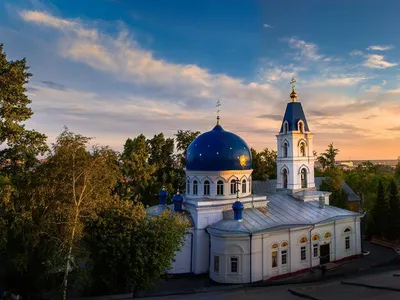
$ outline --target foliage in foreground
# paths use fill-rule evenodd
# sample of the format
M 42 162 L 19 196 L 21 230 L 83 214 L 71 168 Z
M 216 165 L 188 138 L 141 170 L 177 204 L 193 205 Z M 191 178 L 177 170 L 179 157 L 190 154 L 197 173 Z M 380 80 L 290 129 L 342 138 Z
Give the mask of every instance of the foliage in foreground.
M 92 283 L 91 294 L 106 294 L 128 292 L 151 288 L 158 279 L 170 268 L 175 252 L 179 250 L 184 240 L 187 224 L 188 223 L 177 214 L 172 212 L 166 212 L 159 217 L 147 218 L 143 205 L 139 202 L 123 201 L 115 201 L 112 205 L 101 213 L 89 225 L 86 240 L 90 253 Z

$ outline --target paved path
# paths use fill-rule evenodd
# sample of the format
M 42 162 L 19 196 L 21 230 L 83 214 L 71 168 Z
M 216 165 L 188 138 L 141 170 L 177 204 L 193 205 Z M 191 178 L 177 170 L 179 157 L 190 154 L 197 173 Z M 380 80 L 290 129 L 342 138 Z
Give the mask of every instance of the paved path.
M 224 300 L 239 300 L 243 299 L 256 300 L 274 299 L 285 300 L 315 299 L 328 300 L 351 300 L 355 299 L 372 300 L 379 300 L 383 299 L 388 300 L 396 300 L 400 299 L 400 277 L 392 275 L 400 272 L 398 271 L 383 271 L 367 275 L 349 278 L 345 280 L 340 279 L 332 280 L 315 284 L 308 284 L 292 285 L 269 287 L 245 288 L 232 290 L 193 294 L 147 298 L 149 300 L 165 299 L 172 300 L 215 300 L 219 299 Z

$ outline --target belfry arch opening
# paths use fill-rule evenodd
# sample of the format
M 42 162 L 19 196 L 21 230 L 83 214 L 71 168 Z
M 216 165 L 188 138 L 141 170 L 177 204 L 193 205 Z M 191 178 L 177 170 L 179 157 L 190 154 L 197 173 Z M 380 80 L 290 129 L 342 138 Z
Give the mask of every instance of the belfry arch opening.
M 301 171 L 301 175 L 300 173 L 301 179 L 301 188 L 307 188 L 307 169 L 305 168 L 304 167 Z
M 288 185 L 288 172 L 286 168 L 284 168 L 282 172 L 282 180 L 283 188 L 286 189 L 287 189 Z

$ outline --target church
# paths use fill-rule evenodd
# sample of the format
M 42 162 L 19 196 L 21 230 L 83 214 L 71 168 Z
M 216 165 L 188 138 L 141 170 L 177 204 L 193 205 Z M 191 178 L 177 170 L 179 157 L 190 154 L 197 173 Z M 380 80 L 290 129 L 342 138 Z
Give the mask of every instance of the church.
M 186 193 L 173 195 L 171 206 L 166 204 L 166 191 L 160 192 L 160 204 L 149 208 L 148 215 L 158 215 L 167 209 L 176 211 L 189 220 L 191 225 L 188 229 L 183 247 L 176 255 L 170 274 L 178 274 L 191 273 L 196 274 L 209 273 L 210 279 L 219 283 L 249 283 L 287 276 L 333 261 L 337 261 L 361 254 L 361 239 L 360 222 L 361 214 L 328 205 L 330 192 L 316 191 L 314 177 L 313 134 L 310 130 L 301 103 L 297 101 L 297 95 L 292 84 L 291 100 L 287 104 L 281 127 L 277 136 L 277 180 L 268 181 L 269 188 L 265 193 L 259 194 L 253 193 L 252 174 L 252 160 L 250 148 L 241 137 L 222 128 L 218 115 L 216 125 L 213 129 L 198 136 L 187 149 L 186 164 Z

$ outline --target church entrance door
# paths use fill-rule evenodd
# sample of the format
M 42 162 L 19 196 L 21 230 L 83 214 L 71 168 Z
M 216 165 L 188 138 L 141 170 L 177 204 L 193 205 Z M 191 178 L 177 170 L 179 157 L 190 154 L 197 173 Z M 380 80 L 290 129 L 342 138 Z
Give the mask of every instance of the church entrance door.
M 320 265 L 325 264 L 330 262 L 330 243 L 326 244 L 320 245 Z

